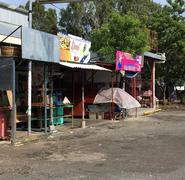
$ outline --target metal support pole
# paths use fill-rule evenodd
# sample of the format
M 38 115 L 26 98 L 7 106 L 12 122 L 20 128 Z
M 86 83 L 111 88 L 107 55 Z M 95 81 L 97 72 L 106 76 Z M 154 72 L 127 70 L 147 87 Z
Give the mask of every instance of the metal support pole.
M 12 88 L 13 86 L 12 91 L 12 119 L 11 123 L 12 121 L 11 128 L 12 126 L 11 133 L 11 144 L 14 144 L 15 143 L 16 135 L 16 110 L 15 95 L 15 62 L 13 59 L 13 70 L 12 81 L 13 85 Z
M 47 77 L 48 79 L 47 75 L 48 71 L 48 67 L 45 63 L 44 65 L 44 121 L 45 133 L 47 133 Z
M 82 71 L 82 128 L 85 128 L 86 124 L 85 119 L 85 113 L 84 100 L 84 71 Z
M 32 61 L 29 61 L 28 68 L 28 135 L 31 135 L 31 119 L 32 105 L 31 107 L 32 103 Z M 29 0 L 29 28 L 32 28 L 32 0 Z
M 72 102 L 74 105 L 75 93 L 75 84 L 74 71 L 72 71 L 72 87 L 73 97 Z
M 112 96 L 111 100 L 112 98 L 111 108 L 111 112 L 112 120 L 114 120 L 114 104 L 113 97 L 114 99 L 113 94 L 114 93 L 113 90 L 114 86 L 113 81 L 113 71 L 111 75 L 112 89 Z
M 28 116 L 28 135 L 31 135 L 31 113 L 32 109 L 31 111 L 32 105 L 31 107 L 32 103 L 32 62 L 30 61 L 28 65 L 28 112 L 27 110 Z
M 155 92 L 155 63 L 156 62 L 152 61 L 151 66 L 151 85 L 152 97 L 151 101 L 152 99 L 152 108 L 156 108 Z
M 32 26 L 32 0 L 29 0 L 29 18 L 28 16 L 29 20 L 29 27 L 31 30 Z
M 51 66 L 50 82 L 50 84 L 51 88 L 50 86 L 51 89 L 50 94 L 50 123 L 51 121 L 50 130 L 51 132 L 55 130 L 55 128 L 53 122 L 53 66 Z

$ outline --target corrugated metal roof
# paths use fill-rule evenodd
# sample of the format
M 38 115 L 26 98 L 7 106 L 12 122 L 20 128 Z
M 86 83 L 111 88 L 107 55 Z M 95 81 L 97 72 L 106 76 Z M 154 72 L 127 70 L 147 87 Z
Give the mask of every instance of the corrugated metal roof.
M 17 7 L 13 5 L 8 4 L 3 2 L 0 2 L 0 7 L 6 9 L 13 11 L 14 11 L 27 15 L 28 13 L 29 12 L 25 9 Z
M 146 52 L 145 51 L 144 56 L 152 58 L 158 61 L 159 62 L 160 62 L 164 63 L 166 60 L 165 54 L 158 54 L 150 52 Z
M 82 64 L 76 63 L 64 62 L 60 62 L 60 65 L 65 66 L 71 68 L 81 69 L 94 70 L 107 71 L 111 72 L 111 70 L 107 69 L 97 65 L 91 64 Z
M 21 25 L 27 27 L 28 27 L 28 14 L 18 13 L 20 12 L 14 11 L 13 11 L 7 8 L 7 9 L 3 7 L 0 6 L 0 22 L 3 22 L 9 24 L 18 26 Z

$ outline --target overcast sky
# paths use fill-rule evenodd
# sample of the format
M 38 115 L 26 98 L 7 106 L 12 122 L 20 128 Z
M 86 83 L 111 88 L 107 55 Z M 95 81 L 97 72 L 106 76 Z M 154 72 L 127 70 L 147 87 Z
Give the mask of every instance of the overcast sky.
M 23 5 L 25 5 L 28 0 L 0 0 L 0 2 L 4 2 L 8 4 L 12 4 L 18 6 L 22 4 Z M 155 2 L 159 3 L 163 5 L 166 3 L 166 0 L 152 0 Z M 57 6 L 61 8 L 63 5 L 65 8 L 66 4 L 62 5 L 60 5 L 62 4 L 57 4 Z

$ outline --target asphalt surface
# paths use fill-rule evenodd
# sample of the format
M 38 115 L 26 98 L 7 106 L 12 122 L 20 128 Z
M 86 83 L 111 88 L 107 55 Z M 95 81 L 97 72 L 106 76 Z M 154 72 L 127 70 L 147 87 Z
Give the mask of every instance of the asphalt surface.
M 63 133 L 52 135 L 47 138 L 20 146 L 14 147 L 7 145 L 0 145 L 0 180 L 11 179 L 20 180 L 25 179 L 48 180 L 52 179 L 61 180 L 159 180 L 181 180 L 185 179 L 185 111 L 172 109 L 148 116 L 130 119 L 118 122 L 112 122 L 108 121 L 102 124 L 93 125 L 84 129 L 77 129 Z

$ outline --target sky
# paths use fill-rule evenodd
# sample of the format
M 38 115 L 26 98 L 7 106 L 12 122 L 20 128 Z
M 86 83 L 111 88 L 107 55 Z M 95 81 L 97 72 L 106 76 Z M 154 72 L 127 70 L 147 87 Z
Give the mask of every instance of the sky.
M 16 5 L 17 6 L 21 5 L 25 5 L 28 0 L 0 0 L 0 2 L 4 2 L 8 4 Z M 159 3 L 163 5 L 166 3 L 166 0 L 153 0 L 154 2 Z M 60 4 L 56 4 L 57 7 L 61 8 L 66 6 L 66 3 L 62 4 L 64 5 Z M 50 8 L 50 6 L 53 7 L 52 5 L 48 5 Z

